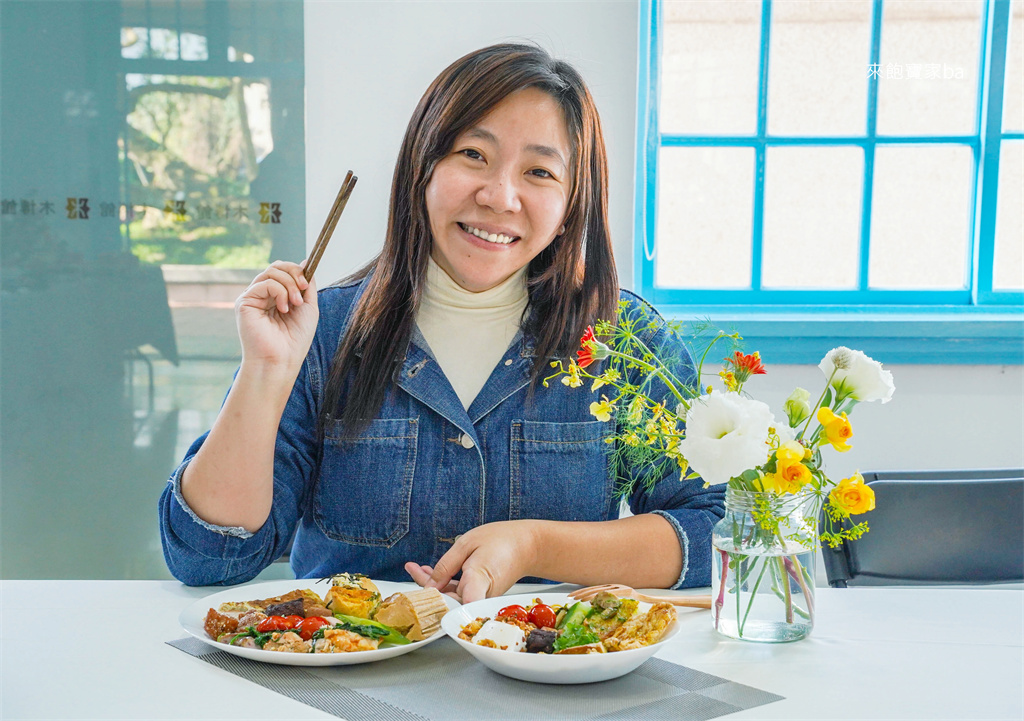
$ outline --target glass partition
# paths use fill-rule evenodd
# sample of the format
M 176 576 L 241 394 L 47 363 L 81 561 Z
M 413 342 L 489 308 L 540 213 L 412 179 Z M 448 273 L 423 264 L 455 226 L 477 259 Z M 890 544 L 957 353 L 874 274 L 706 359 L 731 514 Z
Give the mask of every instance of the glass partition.
M 0 578 L 166 578 L 155 515 L 157 498 L 188 444 L 211 425 L 240 357 L 232 301 L 269 258 L 302 259 L 305 250 L 303 3 L 284 0 L 123 0 L 119 2 L 33 1 L 0 4 L 0 477 Z

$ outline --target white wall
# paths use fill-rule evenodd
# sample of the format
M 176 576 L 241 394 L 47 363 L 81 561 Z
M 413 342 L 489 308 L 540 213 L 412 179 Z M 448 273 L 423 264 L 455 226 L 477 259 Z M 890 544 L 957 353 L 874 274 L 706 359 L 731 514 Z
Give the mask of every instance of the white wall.
M 610 161 L 610 213 L 621 285 L 632 286 L 632 199 L 634 174 L 638 3 L 634 1 L 469 2 L 305 1 L 307 112 L 307 247 L 311 247 L 347 169 L 354 169 L 360 180 L 317 275 L 323 282 L 345 275 L 369 259 L 380 249 L 385 228 L 392 170 L 405 125 L 419 97 L 439 71 L 466 52 L 496 42 L 522 38 L 537 41 L 554 54 L 571 61 L 583 72 L 601 112 Z M 854 448 L 846 454 L 830 453 L 827 459 L 829 473 L 838 479 L 856 470 L 992 467 L 1024 467 L 1024 366 L 913 365 L 892 367 L 897 391 L 890 404 L 862 404 L 853 412 Z M 781 417 L 782 403 L 796 385 L 818 392 L 824 379 L 815 366 L 769 366 L 770 374 L 748 382 L 750 394 L 769 403 Z

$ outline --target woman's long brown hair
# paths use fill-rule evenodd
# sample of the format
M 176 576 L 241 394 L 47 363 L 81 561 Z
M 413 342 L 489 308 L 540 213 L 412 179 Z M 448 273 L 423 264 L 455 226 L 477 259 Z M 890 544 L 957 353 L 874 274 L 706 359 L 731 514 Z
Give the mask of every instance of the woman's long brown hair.
M 586 328 L 598 318 L 614 320 L 618 296 L 618 283 L 607 220 L 607 161 L 599 115 L 583 79 L 570 64 L 554 59 L 540 47 L 522 44 L 497 44 L 471 53 L 454 62 L 437 77 L 420 100 L 407 127 L 394 172 L 387 232 L 382 253 L 347 280 L 368 279 L 366 288 L 354 310 L 349 327 L 332 360 L 320 420 L 320 430 L 339 416 L 347 433 L 358 433 L 376 416 L 404 360 L 421 298 L 433 240 L 424 198 L 435 165 L 450 153 L 457 136 L 477 123 L 509 95 L 532 86 L 548 93 L 562 108 L 572 151 L 572 180 L 564 231 L 531 261 L 528 271 L 529 306 L 522 330 L 534 340 L 535 354 L 531 387 L 535 387 L 551 358 L 570 358 Z

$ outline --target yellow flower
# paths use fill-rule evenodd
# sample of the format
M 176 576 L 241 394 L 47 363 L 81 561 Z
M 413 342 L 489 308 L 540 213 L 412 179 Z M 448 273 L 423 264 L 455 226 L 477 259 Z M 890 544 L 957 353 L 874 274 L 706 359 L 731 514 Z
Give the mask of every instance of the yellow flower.
M 865 484 L 863 478 L 858 472 L 849 478 L 843 480 L 830 492 L 830 501 L 833 506 L 851 515 L 862 514 L 875 509 L 875 496 L 873 490 Z
M 779 460 L 777 464 L 777 474 L 783 477 L 790 487 L 795 491 L 811 480 L 812 476 L 808 468 L 798 461 L 787 461 Z
M 781 444 L 777 451 L 777 457 L 779 461 L 798 462 L 805 458 L 804 448 L 798 441 L 788 441 Z
M 603 400 L 599 402 L 593 402 L 590 406 L 590 411 L 592 415 L 600 421 L 605 422 L 609 421 L 611 417 L 611 413 L 614 409 L 614 405 L 608 401 L 607 397 L 603 396 Z
M 845 411 L 838 417 L 827 407 L 820 407 L 817 413 L 817 420 L 821 423 L 826 440 L 839 452 L 846 452 L 852 448 L 846 441 L 853 436 L 852 427 L 848 420 Z
M 737 381 L 733 372 L 725 370 L 723 370 L 718 373 L 724 383 L 726 390 L 731 391 L 737 391 Z
M 620 373 L 614 368 L 606 371 L 606 372 L 594 379 L 591 390 L 594 391 L 606 384 L 611 383 L 619 379 Z
M 796 493 L 813 478 L 809 469 L 798 461 L 784 460 L 780 455 L 777 465 L 777 471 L 773 473 L 766 473 L 761 481 L 763 489 L 767 491 L 773 491 L 779 494 L 790 493 Z
M 582 386 L 582 381 L 579 375 L 579 368 L 575 362 L 570 361 L 569 369 L 566 376 L 565 376 L 560 380 L 563 384 L 573 388 L 577 388 Z

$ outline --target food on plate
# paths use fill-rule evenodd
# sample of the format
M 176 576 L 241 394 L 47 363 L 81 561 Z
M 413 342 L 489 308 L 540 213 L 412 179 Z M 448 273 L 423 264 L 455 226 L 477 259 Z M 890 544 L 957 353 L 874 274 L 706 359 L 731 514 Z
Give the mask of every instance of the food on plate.
M 394 628 L 412 641 L 422 640 L 431 636 L 439 629 L 441 619 L 448 610 L 440 592 L 434 588 L 424 588 L 418 590 L 391 595 L 381 604 L 374 617 L 378 621 Z
M 437 589 L 426 589 L 393 594 L 382 604 L 379 589 L 370 579 L 359 574 L 340 574 L 334 577 L 326 599 L 310 589 L 299 589 L 274 598 L 223 603 L 216 609 L 210 608 L 204 620 L 204 631 L 219 642 L 242 647 L 289 653 L 346 653 L 378 649 L 382 644 L 403 645 L 426 639 L 438 630 L 441 616 L 449 609 Z M 387 624 L 387 617 L 399 620 L 398 626 Z M 386 619 L 379 618 L 382 610 Z
M 579 602 L 567 606 L 548 605 L 537 599 L 527 607 L 512 605 L 501 608 L 495 618 L 479 618 L 461 627 L 459 638 L 468 642 L 496 649 L 534 653 L 576 655 L 622 651 L 650 645 L 661 639 L 677 618 L 674 607 L 666 603 L 659 603 L 642 613 L 635 599 L 620 599 L 608 593 L 601 593 L 589 603 Z
M 327 607 L 332 612 L 369 619 L 373 618 L 381 603 L 381 595 L 376 585 L 366 575 L 344 573 L 331 577 L 332 585 L 325 598 Z

